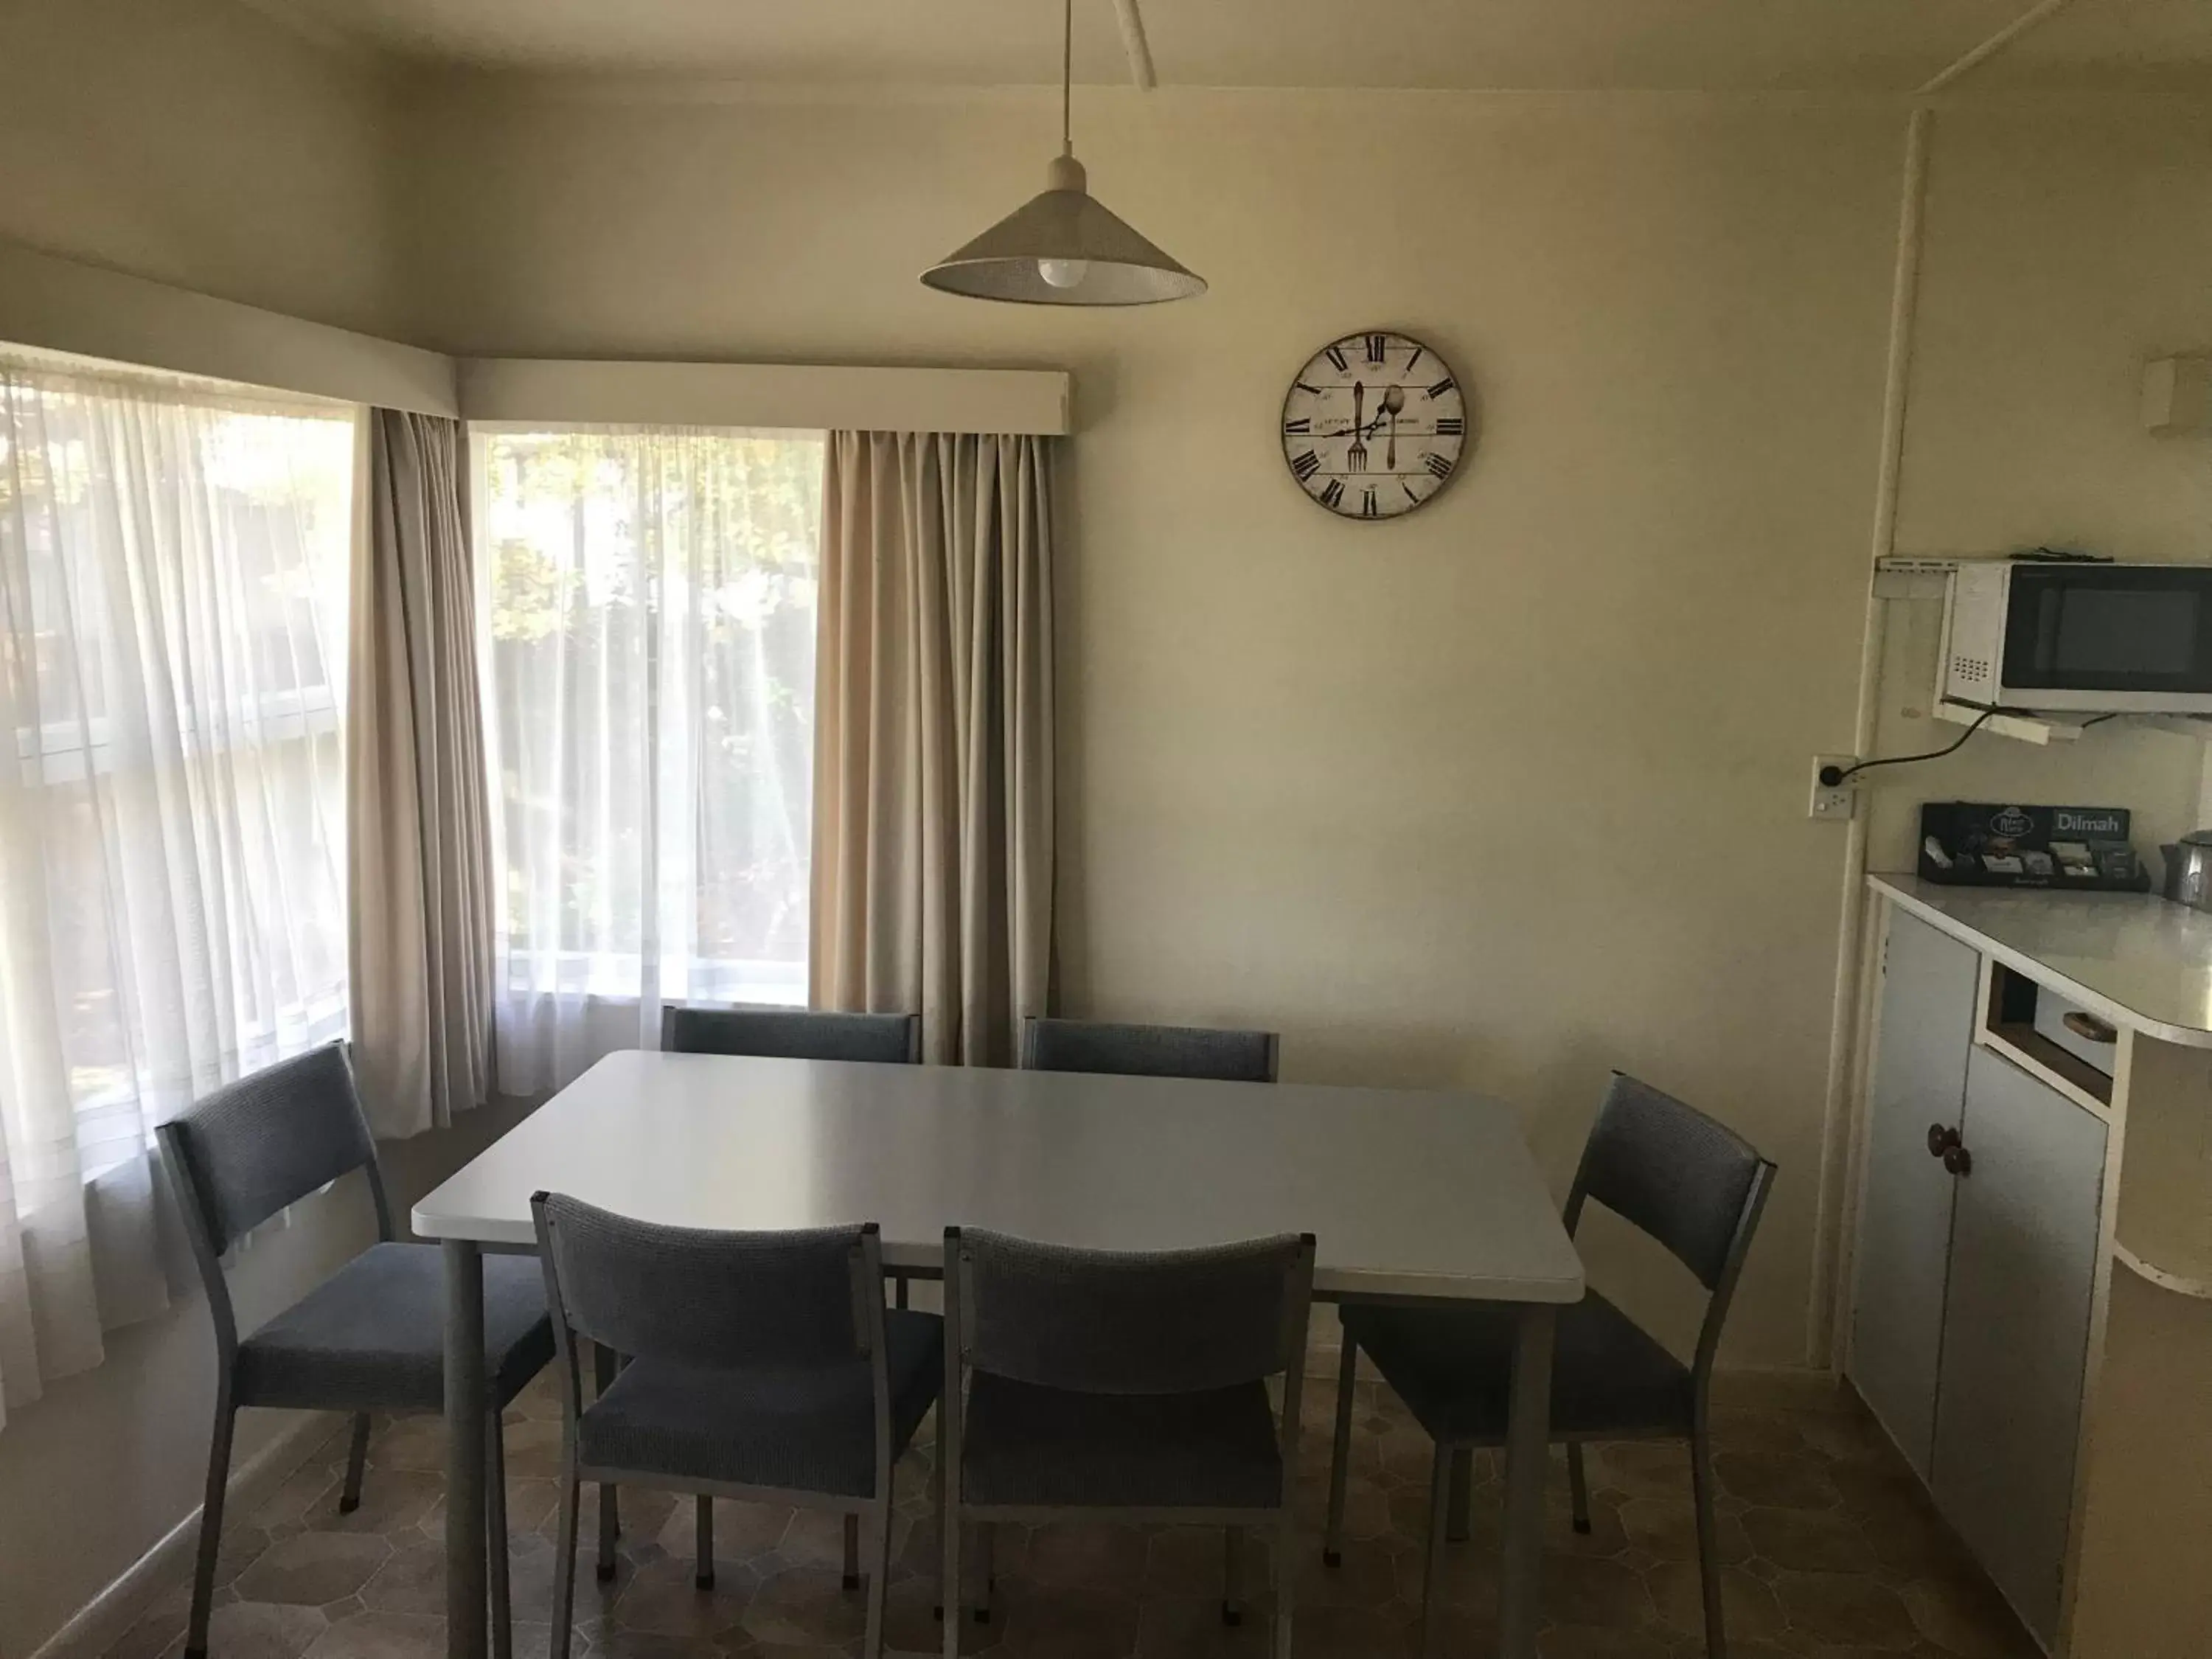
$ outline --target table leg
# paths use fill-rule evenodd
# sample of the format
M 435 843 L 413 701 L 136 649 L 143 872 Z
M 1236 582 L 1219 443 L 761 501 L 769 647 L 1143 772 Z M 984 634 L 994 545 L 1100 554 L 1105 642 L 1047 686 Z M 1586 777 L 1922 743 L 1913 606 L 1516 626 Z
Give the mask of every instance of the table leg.
M 1448 1500 L 1448 1524 L 1446 1535 L 1449 1541 L 1460 1542 L 1468 1540 L 1472 1530 L 1473 1487 L 1473 1451 L 1462 1448 L 1454 1453 L 1450 1461 Z
M 448 1239 L 442 1245 L 446 1294 L 444 1382 L 447 1497 L 445 1526 L 448 1659 L 485 1659 L 487 1643 L 486 1478 L 487 1381 L 485 1377 L 482 1254 L 475 1242 Z
M 1534 1659 L 1540 1613 L 1540 1573 L 1549 1442 L 1549 1403 L 1556 1310 L 1546 1304 L 1523 1306 L 1517 1319 L 1511 1381 L 1506 1455 L 1503 1551 L 1499 1603 L 1499 1650 L 1504 1659 Z

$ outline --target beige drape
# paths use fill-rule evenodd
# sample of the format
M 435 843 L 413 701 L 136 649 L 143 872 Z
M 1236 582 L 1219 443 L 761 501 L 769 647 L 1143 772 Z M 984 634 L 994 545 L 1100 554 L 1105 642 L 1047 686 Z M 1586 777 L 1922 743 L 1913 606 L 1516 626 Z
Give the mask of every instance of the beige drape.
M 395 1139 L 441 1126 L 489 1093 L 493 941 L 490 863 L 465 467 L 468 443 L 457 421 L 378 408 L 369 414 L 366 545 L 356 561 L 349 713 L 348 796 L 352 1035 L 364 1102 L 377 1134 Z
M 1043 1012 L 1052 946 L 1054 767 L 1050 441 L 1039 437 L 839 432 L 831 434 L 825 471 L 815 717 L 810 973 L 812 1005 L 827 1009 L 922 1012 L 925 1057 L 936 1063 L 1010 1064 L 1021 1015 Z

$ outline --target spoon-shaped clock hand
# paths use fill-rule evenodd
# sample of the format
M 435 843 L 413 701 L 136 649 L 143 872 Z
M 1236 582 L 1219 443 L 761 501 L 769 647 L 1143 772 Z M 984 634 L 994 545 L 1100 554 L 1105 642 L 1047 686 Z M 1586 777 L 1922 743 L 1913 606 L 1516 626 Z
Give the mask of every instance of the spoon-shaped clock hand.
M 1378 422 L 1386 414 L 1389 422 L 1389 435 L 1386 455 L 1386 470 L 1395 472 L 1396 469 L 1396 444 L 1398 416 L 1405 404 L 1405 394 L 1402 387 L 1395 384 L 1387 388 L 1382 401 L 1382 409 L 1377 416 Z

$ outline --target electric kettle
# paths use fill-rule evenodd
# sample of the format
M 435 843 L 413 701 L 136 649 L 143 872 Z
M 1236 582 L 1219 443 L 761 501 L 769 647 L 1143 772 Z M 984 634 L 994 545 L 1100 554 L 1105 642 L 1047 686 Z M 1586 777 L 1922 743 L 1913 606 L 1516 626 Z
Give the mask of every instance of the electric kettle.
M 2201 910 L 2212 911 L 2212 829 L 2199 829 L 2183 837 L 2179 842 L 2163 844 L 2160 849 L 2165 866 L 2163 891 L 2165 898 Z

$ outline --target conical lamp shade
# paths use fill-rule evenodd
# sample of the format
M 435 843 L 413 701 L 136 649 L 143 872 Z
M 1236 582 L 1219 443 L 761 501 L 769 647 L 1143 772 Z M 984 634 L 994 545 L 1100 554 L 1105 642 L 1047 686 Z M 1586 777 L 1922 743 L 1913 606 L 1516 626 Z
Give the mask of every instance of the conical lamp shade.
M 1206 291 L 1205 283 L 1087 194 L 1083 168 L 1070 155 L 1056 158 L 1048 177 L 1052 186 L 922 274 L 923 283 L 945 292 L 997 301 L 1072 306 L 1133 306 L 1194 297 Z M 1047 280 L 1048 269 L 1060 280 Z

